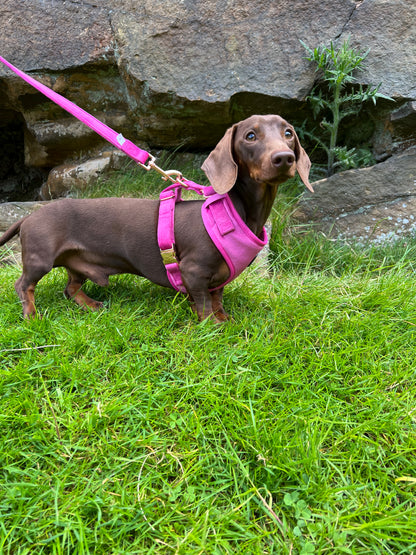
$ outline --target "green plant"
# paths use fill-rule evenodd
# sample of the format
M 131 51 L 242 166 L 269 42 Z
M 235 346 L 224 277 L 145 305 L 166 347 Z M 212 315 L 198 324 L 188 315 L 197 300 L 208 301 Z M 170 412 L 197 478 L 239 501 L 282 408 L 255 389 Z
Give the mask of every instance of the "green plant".
M 321 112 L 325 114 L 319 125 L 328 137 L 327 142 L 311 133 L 305 133 L 313 138 L 327 154 L 327 176 L 332 175 L 337 167 L 345 169 L 359 165 L 360 153 L 354 148 L 349 149 L 343 146 L 337 146 L 340 123 L 346 116 L 357 115 L 364 103 L 371 99 L 375 105 L 377 98 L 392 99 L 379 92 L 380 84 L 376 87 L 370 86 L 346 87 L 357 81 L 353 73 L 363 69 L 363 63 L 367 56 L 369 51 L 362 53 L 352 48 L 348 39 L 337 49 L 331 40 L 330 46 L 319 46 L 312 50 L 305 43 L 301 42 L 308 54 L 306 59 L 316 64 L 316 70 L 320 75 L 316 86 L 306 100 L 311 103 L 315 119 Z M 327 119 L 326 114 L 330 114 L 330 119 Z

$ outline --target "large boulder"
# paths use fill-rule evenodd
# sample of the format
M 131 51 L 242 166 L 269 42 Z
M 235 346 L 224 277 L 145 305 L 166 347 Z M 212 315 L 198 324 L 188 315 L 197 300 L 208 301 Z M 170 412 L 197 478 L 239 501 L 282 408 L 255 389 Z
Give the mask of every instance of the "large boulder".
M 168 0 L 102 0 L 98 3 L 68 2 L 30 2 L 3 0 L 0 6 L 2 41 L 1 55 L 138 143 L 147 142 L 150 146 L 203 150 L 212 147 L 231 123 L 254 113 L 279 113 L 297 125 L 313 117 L 305 99 L 316 78 L 314 68 L 307 62 L 301 40 L 312 47 L 350 37 L 352 45 L 370 51 L 366 70 L 358 76 L 360 83 L 382 83 L 381 91 L 395 99 L 397 103 L 382 102 L 363 111 L 360 118 L 349 130 L 349 142 L 367 140 L 379 161 L 415 143 L 415 60 L 413 22 L 416 18 L 416 5 L 413 0 L 335 0 L 331 3 L 303 0 L 297 2 L 256 0 L 249 2 L 198 0 L 187 2 Z M 0 179 L 19 182 L 21 171 L 16 165 L 47 170 L 80 157 L 96 156 L 104 141 L 0 64 L 0 169 Z
M 301 228 L 320 230 L 332 237 L 363 242 L 383 242 L 387 240 L 395 240 L 416 231 L 416 147 L 412 147 L 401 154 L 393 156 L 383 162 L 371 167 L 342 172 L 331 177 L 314 183 L 315 194 L 306 192 L 298 204 L 293 216 L 297 224 L 303 224 Z
M 333 0 L 330 10 L 323 2 L 267 2 L 260 0 L 242 3 L 226 2 L 221 5 L 216 2 L 201 0 L 192 3 L 145 0 L 143 4 L 144 17 L 132 17 L 130 12 L 116 10 L 112 18 L 119 55 L 118 62 L 131 96 L 137 100 L 138 130 L 149 142 L 176 146 L 180 141 L 190 146 L 211 147 L 227 125 L 250 114 L 260 112 L 284 112 L 285 117 L 294 118 L 314 81 L 314 71 L 305 59 L 305 52 L 299 39 L 312 44 L 330 40 L 340 35 L 355 6 L 352 0 Z
M 416 4 L 413 0 L 357 0 L 356 7 L 342 32 L 341 39 L 351 37 L 351 44 L 363 51 L 369 50 L 366 66 L 366 70 L 360 78 L 361 83 L 382 84 L 380 91 L 396 99 L 416 99 L 416 81 L 414 73 L 416 52 L 414 47 L 415 39 Z

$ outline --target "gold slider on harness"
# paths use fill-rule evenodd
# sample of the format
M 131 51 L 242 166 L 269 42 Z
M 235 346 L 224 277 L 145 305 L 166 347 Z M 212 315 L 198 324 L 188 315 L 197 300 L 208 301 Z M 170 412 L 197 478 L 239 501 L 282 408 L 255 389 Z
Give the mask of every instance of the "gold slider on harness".
M 162 260 L 165 266 L 169 264 L 176 263 L 177 261 L 176 255 L 173 245 L 171 248 L 167 249 L 160 250 L 161 256 L 162 256 Z

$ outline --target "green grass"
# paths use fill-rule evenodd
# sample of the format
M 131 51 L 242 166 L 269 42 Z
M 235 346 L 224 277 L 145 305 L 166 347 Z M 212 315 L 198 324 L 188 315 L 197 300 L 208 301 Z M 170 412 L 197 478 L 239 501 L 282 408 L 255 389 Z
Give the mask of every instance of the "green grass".
M 88 314 L 62 297 L 65 275 L 58 269 L 44 278 L 37 288 L 37 304 L 44 318 L 25 323 L 12 285 L 19 274 L 18 266 L 0 267 L 0 553 L 9 554 L 145 554 L 149 553 L 206 554 L 416 553 L 416 410 L 415 389 L 416 291 L 410 242 L 396 251 L 345 250 L 333 242 L 322 243 L 312 257 L 310 236 L 304 250 L 280 255 L 274 275 L 262 277 L 252 267 L 226 288 L 225 305 L 235 319 L 221 327 L 209 321 L 198 324 L 183 297 L 132 276 L 115 277 L 106 290 L 89 284 L 86 292 L 106 303 L 106 310 Z
M 104 180 L 100 180 L 94 185 L 90 185 L 86 190 L 80 191 L 73 191 L 72 196 L 93 198 L 98 197 L 109 197 L 113 196 L 138 197 L 142 198 L 153 197 L 158 198 L 161 191 L 172 183 L 163 180 L 160 174 L 153 170 L 147 172 L 136 164 L 131 160 L 127 160 L 123 168 Z M 184 154 L 166 151 L 162 151 L 160 156 L 156 160 L 156 164 L 165 171 L 173 169 L 177 169 L 182 172 L 183 176 L 187 179 L 194 181 L 203 185 L 208 185 L 208 181 L 204 173 L 199 167 L 201 163 L 201 156 L 195 156 L 193 160 Z M 191 198 L 196 198 L 195 195 Z

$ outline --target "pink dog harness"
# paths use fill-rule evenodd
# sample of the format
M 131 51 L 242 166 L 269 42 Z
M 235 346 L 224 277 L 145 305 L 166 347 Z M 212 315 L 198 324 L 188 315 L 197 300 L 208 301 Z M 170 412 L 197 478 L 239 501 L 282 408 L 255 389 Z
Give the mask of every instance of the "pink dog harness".
M 264 227 L 260 239 L 249 229 L 236 210 L 228 194 L 217 194 L 212 187 L 203 187 L 189 180 L 184 180 L 180 183 L 176 183 L 164 189 L 160 195 L 160 203 L 158 227 L 158 243 L 170 283 L 175 290 L 186 293 L 186 289 L 183 284 L 180 269 L 180 262 L 177 258 L 175 249 L 174 226 L 174 215 L 176 202 L 182 202 L 181 195 L 182 187 L 196 192 L 206 197 L 201 209 L 202 218 L 207 232 L 229 267 L 230 275 L 224 283 L 212 290 L 221 288 L 234 279 L 248 266 L 267 243 L 267 233 Z

